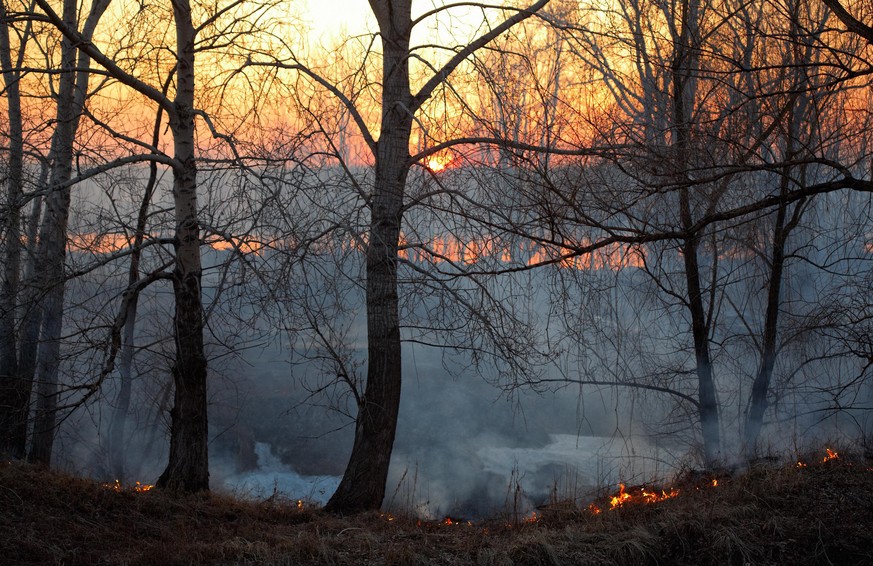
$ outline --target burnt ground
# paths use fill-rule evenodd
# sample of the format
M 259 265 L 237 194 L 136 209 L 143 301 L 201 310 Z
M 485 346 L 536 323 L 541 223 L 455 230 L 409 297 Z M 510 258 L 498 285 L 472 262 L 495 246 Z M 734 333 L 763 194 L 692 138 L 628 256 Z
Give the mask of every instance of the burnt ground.
M 806 468 L 792 464 L 763 466 L 737 474 L 683 474 L 671 487 L 680 490 L 677 496 L 650 504 L 632 500 L 610 511 L 608 496 L 595 503 L 604 510 L 598 515 L 570 504 L 555 504 L 541 510 L 534 521 L 514 520 L 502 516 L 475 524 L 420 521 L 376 513 L 340 518 L 277 497 L 256 503 L 213 494 L 181 495 L 157 491 L 117 490 L 99 483 L 19 463 L 0 463 L 0 559 L 5 564 L 476 564 L 488 565 L 535 564 L 703 564 L 873 564 L 873 461 L 845 456 L 825 462 L 812 455 Z

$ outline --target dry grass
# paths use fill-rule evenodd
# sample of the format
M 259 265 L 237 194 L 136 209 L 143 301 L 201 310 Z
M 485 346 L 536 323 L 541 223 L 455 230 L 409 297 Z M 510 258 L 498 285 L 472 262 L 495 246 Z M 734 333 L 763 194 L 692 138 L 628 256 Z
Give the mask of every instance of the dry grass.
M 0 553 L 4 564 L 362 564 L 411 565 L 419 564 L 536 565 L 580 564 L 603 565 L 668 564 L 873 564 L 873 462 L 843 458 L 801 468 L 791 465 L 755 469 L 738 476 L 721 475 L 718 487 L 711 487 L 710 478 L 691 474 L 677 480 L 680 496 L 653 504 L 631 504 L 597 515 L 565 505 L 544 512 L 536 523 L 513 525 L 497 520 L 474 525 L 448 525 L 370 514 L 340 519 L 317 510 L 297 509 L 296 502 L 272 500 L 255 504 L 217 495 L 180 496 L 159 492 L 116 491 L 94 482 L 15 463 L 0 463 Z

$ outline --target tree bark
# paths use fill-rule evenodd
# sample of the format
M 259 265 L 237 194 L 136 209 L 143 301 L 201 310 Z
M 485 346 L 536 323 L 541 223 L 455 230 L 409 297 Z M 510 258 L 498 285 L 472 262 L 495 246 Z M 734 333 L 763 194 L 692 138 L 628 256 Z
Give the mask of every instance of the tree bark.
M 778 351 L 779 321 L 782 285 L 786 266 L 786 246 L 790 234 L 799 223 L 804 210 L 805 200 L 796 203 L 791 218 L 788 217 L 790 204 L 783 201 L 778 205 L 772 236 L 765 316 L 761 347 L 761 361 L 751 389 L 744 431 L 743 447 L 744 457 L 752 460 L 757 454 L 759 437 L 763 426 L 763 420 L 768 404 L 768 397 Z M 785 161 L 790 162 L 795 161 L 804 148 L 809 147 L 818 126 L 817 113 L 810 111 L 809 98 L 804 94 L 792 100 L 791 116 L 785 134 Z M 804 65 L 810 62 L 810 46 L 803 49 L 792 50 L 788 65 L 799 75 L 793 79 L 798 85 L 804 82 Z M 798 179 L 803 183 L 806 177 L 806 168 L 802 165 L 797 167 L 784 167 L 780 188 L 780 198 L 785 199 L 790 192 L 791 179 Z M 804 29 L 797 12 L 791 11 L 789 36 L 797 46 L 803 45 Z M 825 2 L 833 9 L 832 2 Z
M 680 223 L 686 231 L 694 225 L 694 216 L 692 208 L 691 180 L 688 173 L 691 165 L 691 124 L 696 85 L 694 76 L 696 64 L 699 58 L 696 45 L 699 39 L 699 0 L 684 0 L 681 4 L 679 36 L 675 38 L 674 57 L 672 64 L 673 138 L 676 174 L 679 196 Z M 698 251 L 700 242 L 700 232 L 689 236 L 682 242 L 681 249 L 683 257 L 686 288 L 686 306 L 691 317 L 691 330 L 698 383 L 699 416 L 702 434 L 704 463 L 708 468 L 715 465 L 720 453 L 720 423 L 717 397 L 712 367 L 709 342 L 710 322 L 703 298 Z
M 355 438 L 351 457 L 339 486 L 325 508 L 336 513 L 349 513 L 379 508 L 384 497 L 388 471 L 395 436 L 401 389 L 401 349 L 397 279 L 398 248 L 405 186 L 410 165 L 409 142 L 411 132 L 413 99 L 410 91 L 408 62 L 411 25 L 411 1 L 373 1 L 371 5 L 378 21 L 383 42 L 383 78 L 381 134 L 376 153 L 376 171 L 372 197 L 370 235 L 366 255 L 366 292 L 368 335 L 368 364 L 366 389 L 359 404 Z
M 749 407 L 746 420 L 743 451 L 747 459 L 754 458 L 757 453 L 757 445 L 763 425 L 763 418 L 768 405 L 767 397 L 769 393 L 778 350 L 779 320 L 781 304 L 781 293 L 786 261 L 786 246 L 790 234 L 800 221 L 804 208 L 805 201 L 799 201 L 795 206 L 792 218 L 788 218 L 788 203 L 782 203 L 777 209 L 773 235 L 767 293 L 765 318 L 761 349 L 761 362 L 750 392 Z M 784 173 L 779 191 L 783 198 L 789 194 L 789 177 L 796 177 L 788 167 Z M 795 159 L 793 139 L 789 138 L 788 160 Z M 801 112 L 797 112 L 793 119 L 795 123 L 803 120 Z M 793 136 L 796 128 L 793 123 L 788 136 Z M 800 179 L 806 177 L 801 167 Z
M 32 442 L 29 459 L 46 465 L 50 464 L 56 421 L 57 390 L 64 303 L 67 226 L 71 199 L 71 189 L 67 184 L 72 176 L 75 138 L 88 90 L 90 74 L 87 70 L 89 59 L 84 53 L 79 52 L 73 42 L 66 35 L 61 42 L 61 70 L 57 99 L 57 120 L 52 139 L 52 166 L 49 191 L 46 201 L 46 212 L 40 232 L 38 251 L 40 262 L 38 290 L 47 292 L 41 304 L 42 320 L 35 378 L 38 384 Z M 90 39 L 96 26 L 109 4 L 109 0 L 94 0 L 83 28 L 83 37 Z M 62 15 L 64 22 L 73 29 L 77 28 L 78 4 L 75 0 L 65 0 Z
M 761 363 L 752 386 L 750 401 L 745 430 L 745 452 L 748 459 L 755 455 L 759 436 L 763 423 L 763 416 L 768 405 L 767 397 L 776 357 L 781 287 L 785 260 L 784 248 L 785 244 L 784 227 L 787 207 L 783 204 L 777 211 L 776 225 L 774 229 L 774 240 L 772 246 L 772 253 L 763 338 Z
M 411 0 L 370 0 L 370 6 L 378 22 L 383 50 L 382 87 L 382 117 L 379 141 L 371 144 L 375 158 L 375 179 L 370 202 L 371 222 L 366 257 L 366 289 L 368 344 L 367 384 L 359 402 L 355 436 L 351 457 L 339 487 L 325 507 L 329 511 L 342 514 L 378 509 L 384 498 L 387 477 L 396 430 L 402 382 L 401 365 L 401 346 L 397 276 L 399 237 L 403 214 L 406 181 L 412 163 L 409 146 L 414 115 L 423 103 L 463 60 L 510 28 L 543 8 L 550 0 L 538 0 L 525 10 L 520 10 L 461 49 L 412 96 L 410 88 L 409 66 L 412 23 Z M 364 138 L 371 140 L 368 131 Z
M 195 32 L 192 22 L 189 0 L 173 0 L 173 8 L 176 26 L 177 50 L 177 90 L 169 120 L 174 139 L 174 179 L 173 194 L 176 220 L 175 257 L 173 284 L 175 303 L 174 324 L 176 356 L 172 372 L 175 387 L 174 406 L 171 412 L 171 431 L 169 460 L 156 485 L 163 488 L 191 492 L 209 490 L 207 396 L 207 363 L 203 343 L 203 312 L 201 294 L 201 267 L 194 129 L 194 48 Z
M 709 346 L 709 336 L 710 326 L 703 300 L 703 294 L 700 283 L 700 271 L 698 259 L 699 237 L 695 236 L 685 241 L 682 247 L 687 291 L 687 306 L 691 316 L 693 341 L 698 385 L 699 417 L 701 425 L 703 444 L 704 462 L 707 467 L 713 467 L 717 462 L 720 452 L 720 420 Z M 682 200 L 687 202 L 687 196 Z
M 200 239 L 197 212 L 197 178 L 194 131 L 194 91 L 195 87 L 194 58 L 196 32 L 192 22 L 191 8 L 189 0 L 172 0 L 176 34 L 176 97 L 171 102 L 164 93 L 121 68 L 67 22 L 59 18 L 46 0 L 34 0 L 54 25 L 82 51 L 99 63 L 114 78 L 161 105 L 168 113 L 174 140 L 174 183 L 173 190 L 176 224 L 173 281 L 175 303 L 174 326 L 176 357 L 172 370 L 175 388 L 175 405 L 171 412 L 171 432 L 169 463 L 157 482 L 159 486 L 175 490 L 196 491 L 208 489 L 206 361 L 203 345 L 203 310 L 201 300 L 201 276 Z
M 6 2 L 0 2 L 0 57 L 6 94 L 9 135 L 9 154 L 6 184 L 7 189 L 2 231 L 3 277 L 0 289 L 0 457 L 22 458 L 25 454 L 28 410 L 31 387 L 30 382 L 19 380 L 18 358 L 16 342 L 16 310 L 19 291 L 21 255 L 21 233 L 20 214 L 23 191 L 23 131 L 19 82 L 20 74 L 13 66 L 9 30 L 6 20 Z
M 49 190 L 46 201 L 46 212 L 40 232 L 38 254 L 40 261 L 38 289 L 46 293 L 41 302 L 42 320 L 35 378 L 37 382 L 36 411 L 29 457 L 31 461 L 49 465 L 54 437 L 56 395 L 64 296 L 64 273 L 66 253 L 66 236 L 71 196 L 71 189 L 63 184 L 72 177 L 73 148 L 77 123 L 75 102 L 76 82 L 76 48 L 69 39 L 63 38 L 61 44 L 61 70 L 57 98 L 57 118 L 52 140 L 53 158 Z M 62 17 L 68 25 L 76 26 L 77 2 L 65 0 Z

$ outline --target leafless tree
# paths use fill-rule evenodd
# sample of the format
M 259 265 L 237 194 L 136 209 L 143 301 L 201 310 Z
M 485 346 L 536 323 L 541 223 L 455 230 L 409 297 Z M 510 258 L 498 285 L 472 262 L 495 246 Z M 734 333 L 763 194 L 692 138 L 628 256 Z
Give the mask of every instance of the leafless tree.
M 172 370 L 175 386 L 175 403 L 171 415 L 171 434 L 169 462 L 157 485 L 162 487 L 190 491 L 208 490 L 207 363 L 203 340 L 204 314 L 201 291 L 201 231 L 198 206 L 197 156 L 194 123 L 197 116 L 202 116 L 207 127 L 212 125 L 209 116 L 195 107 L 195 75 L 194 56 L 198 49 L 215 44 L 215 38 L 209 35 L 212 26 L 227 15 L 233 22 L 225 31 L 224 40 L 238 36 L 241 32 L 233 27 L 246 21 L 246 17 L 257 21 L 257 12 L 265 10 L 263 5 L 256 6 L 246 15 L 235 13 L 244 4 L 237 2 L 215 9 L 196 25 L 192 18 L 192 4 L 186 1 L 172 2 L 175 35 L 173 84 L 175 88 L 171 97 L 160 87 L 145 81 L 122 67 L 85 38 L 68 22 L 56 14 L 47 2 L 37 0 L 37 4 L 51 23 L 55 26 L 86 55 L 117 81 L 160 106 L 167 116 L 173 142 L 173 157 L 168 160 L 173 170 L 173 195 L 175 214 L 173 274 L 168 274 L 173 284 L 175 303 L 174 323 L 175 359 Z
M 21 255 L 21 234 L 20 215 L 23 204 L 23 171 L 24 147 L 20 85 L 20 61 L 14 63 L 10 34 L 11 20 L 4 1 L 0 6 L 0 61 L 2 66 L 8 118 L 8 158 L 5 169 L 6 192 L 3 210 L 2 245 L 4 268 L 0 294 L 0 381 L 0 453 L 19 458 L 25 454 L 27 410 L 29 402 L 30 384 L 18 380 L 18 367 L 16 334 L 16 312 L 19 288 Z M 22 39 L 18 53 L 23 53 L 25 43 Z
M 538 184 L 547 189 L 549 197 L 528 196 L 531 208 L 540 210 L 539 242 L 552 250 L 553 265 L 623 244 L 652 280 L 647 286 L 628 274 L 614 284 L 637 291 L 635 313 L 614 305 L 608 310 L 616 315 L 602 321 L 611 342 L 592 345 L 583 325 L 597 314 L 594 302 L 567 320 L 583 326 L 569 333 L 595 361 L 568 380 L 594 386 L 609 385 L 664 393 L 675 399 L 682 419 L 693 413 L 700 424 L 704 464 L 713 465 L 732 454 L 724 444 L 725 422 L 720 414 L 743 386 L 731 374 L 744 372 L 743 363 L 726 361 L 733 355 L 725 342 L 725 303 L 735 291 L 749 295 L 750 280 L 737 271 L 735 235 L 770 225 L 769 246 L 783 247 L 814 195 L 842 189 L 869 190 L 868 182 L 857 178 L 857 158 L 838 159 L 836 139 L 845 154 L 851 145 L 863 145 L 863 134 L 839 119 L 819 126 L 823 109 L 847 98 L 830 98 L 840 84 L 859 76 L 860 71 L 845 71 L 859 60 L 851 44 L 828 47 L 821 37 L 827 33 L 820 12 L 803 13 L 802 3 L 759 5 L 682 2 L 672 7 L 628 1 L 620 9 L 566 26 L 577 64 L 598 71 L 615 105 L 605 111 L 612 120 L 592 120 L 605 140 L 599 159 L 572 168 L 570 174 L 543 175 Z M 773 308 L 741 315 L 761 330 L 755 399 L 768 394 L 767 375 L 775 358 L 778 312 L 786 308 L 778 293 L 782 267 L 764 274 Z M 784 253 L 772 248 L 762 252 L 771 268 L 784 264 Z M 573 274 L 585 289 L 608 276 Z M 649 345 L 648 360 L 635 354 L 633 341 Z M 696 390 L 692 392 L 686 363 L 693 362 Z M 662 313 L 653 319 L 644 312 L 657 304 Z M 785 11 L 803 19 L 793 29 Z M 756 422 L 760 404 L 756 404 L 747 423 Z M 647 294 L 657 299 L 647 305 L 641 298 Z M 777 52 L 788 61 L 773 64 Z M 623 358 L 618 342 L 631 354 Z M 663 349 L 674 343 L 672 356 Z M 797 338 L 788 333 L 781 343 Z M 567 382 L 567 376 L 550 381 Z

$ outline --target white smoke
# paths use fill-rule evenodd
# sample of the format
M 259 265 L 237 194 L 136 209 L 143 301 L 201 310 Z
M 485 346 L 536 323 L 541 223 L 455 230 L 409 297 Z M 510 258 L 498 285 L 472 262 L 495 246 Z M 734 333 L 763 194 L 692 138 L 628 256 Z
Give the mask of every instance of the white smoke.
M 307 476 L 298 474 L 280 461 L 272 452 L 269 443 L 257 442 L 255 446 L 255 452 L 258 458 L 258 469 L 229 476 L 222 482 L 225 489 L 239 496 L 250 498 L 263 499 L 273 496 L 278 496 L 302 500 L 320 505 L 324 505 L 339 485 L 340 478 L 335 476 Z

